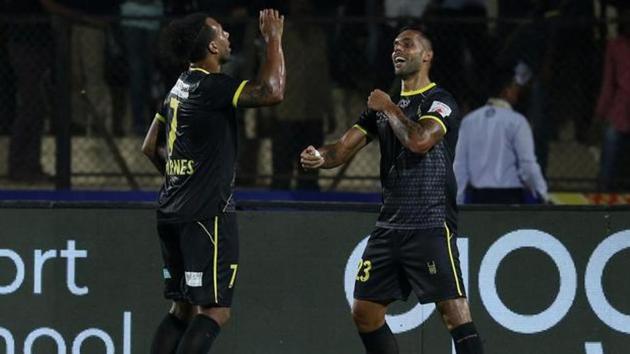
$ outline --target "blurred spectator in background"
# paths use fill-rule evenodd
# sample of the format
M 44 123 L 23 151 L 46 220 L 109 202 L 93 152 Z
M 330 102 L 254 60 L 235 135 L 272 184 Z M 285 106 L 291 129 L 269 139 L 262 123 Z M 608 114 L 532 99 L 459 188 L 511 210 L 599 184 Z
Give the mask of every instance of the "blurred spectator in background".
M 121 23 L 123 37 L 125 41 L 128 64 L 129 88 L 129 94 L 133 118 L 132 122 L 133 132 L 138 135 L 144 135 L 148 126 L 149 119 L 152 114 L 154 107 L 151 101 L 151 92 L 155 63 L 155 51 L 160 24 L 159 18 L 164 14 L 162 0 L 125 0 L 120 7 L 120 15 L 124 17 Z M 143 19 L 138 17 L 148 17 Z
M 362 91 L 361 87 L 369 87 L 370 80 L 374 81 L 373 75 L 381 75 L 369 65 L 371 59 L 368 53 L 375 48 L 370 43 L 378 42 L 378 38 L 370 40 L 368 33 L 376 34 L 370 28 L 375 25 L 372 23 L 358 23 L 339 21 L 335 26 L 331 53 L 353 53 L 353 56 L 338 56 L 336 60 L 332 61 L 331 68 L 332 75 L 337 85 L 344 89 L 356 91 Z M 352 17 L 363 17 L 368 15 L 368 3 L 362 0 L 344 0 L 339 2 L 337 9 L 337 18 Z M 370 76 L 365 74 L 369 72 Z
M 550 143 L 556 130 L 556 120 L 551 111 L 551 96 L 553 81 L 553 59 L 557 57 L 558 28 L 560 24 L 560 12 L 561 0 L 527 0 L 529 13 L 522 13 L 521 16 L 527 16 L 531 20 L 521 24 L 505 37 L 496 61 L 501 65 L 522 61 L 531 69 L 533 74 L 530 93 L 520 109 L 529 119 L 533 128 L 535 151 L 544 175 L 547 167 Z M 506 11 L 525 10 L 512 4 Z M 500 26 L 499 29 L 509 29 L 513 26 Z M 506 3 L 501 1 L 499 12 L 504 12 L 500 9 Z
M 325 34 L 320 25 L 306 22 L 289 22 L 284 33 L 283 43 L 286 62 L 287 80 L 284 101 L 273 109 L 276 122 L 272 133 L 273 155 L 273 172 L 272 189 L 290 189 L 294 169 L 297 167 L 297 179 L 296 188 L 306 190 L 319 190 L 317 170 L 306 170 L 299 168 L 297 158 L 305 143 L 320 147 L 324 139 L 324 125 L 331 131 L 335 129 L 331 90 L 331 83 Z M 289 18 L 294 19 L 312 14 L 313 4 L 311 0 L 291 0 Z
M 197 11 L 199 11 L 197 7 L 197 0 L 164 0 L 163 2 L 164 6 L 165 14 L 170 17 L 174 17 L 191 13 Z
M 119 20 L 110 22 L 110 26 L 106 32 L 105 59 L 105 80 L 109 88 L 112 101 L 112 131 L 115 136 L 123 136 L 125 132 L 124 126 L 127 113 L 129 81 L 129 61 L 127 57 L 127 52 L 125 44 L 125 40 Z
M 597 95 L 598 77 L 598 66 L 596 62 L 598 54 L 594 35 L 596 27 L 593 1 L 573 0 L 562 0 L 557 10 L 558 22 L 555 35 L 557 39 L 551 52 L 550 64 L 551 84 L 550 97 L 551 109 L 547 113 L 557 120 L 557 128 L 554 132 L 553 140 L 560 138 L 560 132 L 568 127 L 572 127 L 573 137 L 580 143 L 588 143 L 593 111 Z
M 602 86 L 596 110 L 596 116 L 608 122 L 604 136 L 600 164 L 599 183 L 602 190 L 609 191 L 617 187 L 615 183 L 623 160 L 630 151 L 630 10 L 627 6 L 620 11 L 620 17 L 619 36 L 609 41 L 606 51 Z
M 9 149 L 8 168 L 9 178 L 16 181 L 31 183 L 48 181 L 49 177 L 42 170 L 41 161 L 41 148 L 44 120 L 49 112 L 48 108 L 49 97 L 46 82 L 50 83 L 51 75 L 51 60 L 54 56 L 53 40 L 52 31 L 44 10 L 39 0 L 9 0 L 7 8 L 8 13 L 21 16 L 9 24 L 6 29 L 9 57 L 15 75 L 17 108 L 11 131 L 11 140 Z
M 426 12 L 429 29 L 436 39 L 435 43 L 436 66 L 434 70 L 435 81 L 437 81 L 454 95 L 459 102 L 462 112 L 467 112 L 481 104 L 486 97 L 488 88 L 484 87 L 488 77 L 493 50 L 488 34 L 486 0 L 433 0 Z
M 458 204 L 468 203 L 481 204 L 519 204 L 527 201 L 527 193 L 533 193 L 539 200 L 548 201 L 547 186 L 536 159 L 531 128 L 525 117 L 513 110 L 512 106 L 518 102 L 523 87 L 532 74 L 524 64 L 518 64 L 516 72 L 512 70 L 501 70 L 494 82 L 495 86 L 491 91 L 491 96 L 486 105 L 472 112 L 463 118 L 459 133 L 454 164 L 454 170 L 458 186 L 457 199 Z
M 106 17 L 118 14 L 120 0 L 40 0 L 43 6 L 52 14 L 58 16 L 60 21 L 71 21 L 72 27 L 71 31 L 72 101 L 73 132 L 78 133 L 92 126 L 92 120 L 101 119 L 103 123 L 112 117 L 112 103 L 109 89 L 105 80 L 105 48 L 106 38 L 105 29 L 108 24 Z
M 386 17 L 391 18 L 413 18 L 418 19 L 424 14 L 425 10 L 432 0 L 384 0 L 384 13 Z M 402 25 L 400 23 L 396 23 L 396 27 L 400 27 Z
M 9 40 L 6 25 L 0 25 L 0 135 L 5 135 L 10 134 L 16 111 L 16 90 L 15 75 L 10 60 L 8 48 L 8 42 Z M 0 5 L 0 10 L 4 13 L 8 12 L 4 7 Z

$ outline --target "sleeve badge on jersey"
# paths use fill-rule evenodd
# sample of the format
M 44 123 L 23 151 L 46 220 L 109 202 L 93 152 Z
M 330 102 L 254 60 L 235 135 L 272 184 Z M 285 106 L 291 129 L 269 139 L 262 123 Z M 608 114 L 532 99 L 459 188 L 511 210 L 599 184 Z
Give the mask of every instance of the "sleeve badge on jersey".
M 445 118 L 449 116 L 452 112 L 452 109 L 446 104 L 440 101 L 434 101 L 430 107 L 428 111 L 428 113 L 436 113 L 440 114 L 441 117 Z

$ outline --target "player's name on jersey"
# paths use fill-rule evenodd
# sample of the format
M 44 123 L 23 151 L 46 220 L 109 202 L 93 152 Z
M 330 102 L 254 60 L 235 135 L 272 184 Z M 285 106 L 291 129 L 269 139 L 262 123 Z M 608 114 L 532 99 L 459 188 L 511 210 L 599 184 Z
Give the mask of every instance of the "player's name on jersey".
M 166 163 L 166 175 L 191 175 L 195 172 L 194 165 L 195 164 L 194 160 L 182 159 L 169 159 Z

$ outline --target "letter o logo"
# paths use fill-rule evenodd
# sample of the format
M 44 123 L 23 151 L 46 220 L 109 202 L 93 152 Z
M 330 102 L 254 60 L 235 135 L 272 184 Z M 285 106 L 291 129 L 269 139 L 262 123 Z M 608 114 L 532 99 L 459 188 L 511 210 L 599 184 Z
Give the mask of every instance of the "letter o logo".
M 536 230 L 518 230 L 509 233 L 497 240 L 488 250 L 482 261 L 479 272 L 479 290 L 482 301 L 490 315 L 499 323 L 506 328 L 518 333 L 531 334 L 544 331 L 556 325 L 568 312 L 574 301 L 577 287 L 577 278 L 576 267 L 570 254 L 561 242 L 549 234 Z M 554 262 L 559 270 L 560 280 L 560 289 L 552 305 L 540 313 L 533 315 L 524 315 L 513 312 L 502 302 L 498 295 L 496 285 L 496 274 L 501 261 L 511 252 L 526 247 L 536 248 L 547 254 Z
M 630 334 L 630 315 L 624 314 L 612 307 L 606 298 L 602 283 L 603 273 L 606 265 L 611 258 L 617 253 L 625 249 L 630 248 L 630 230 L 625 230 L 616 233 L 607 238 L 598 245 L 591 256 L 586 269 L 585 276 L 585 287 L 588 300 L 599 319 L 610 327 L 620 332 Z

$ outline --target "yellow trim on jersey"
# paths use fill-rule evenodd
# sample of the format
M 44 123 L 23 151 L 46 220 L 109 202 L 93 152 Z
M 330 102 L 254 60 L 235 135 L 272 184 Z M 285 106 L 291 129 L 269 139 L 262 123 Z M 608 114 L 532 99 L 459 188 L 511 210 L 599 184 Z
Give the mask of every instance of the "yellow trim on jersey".
M 362 127 L 358 124 L 356 124 L 352 126 L 354 127 L 352 128 L 356 128 L 362 132 L 363 134 L 368 135 L 370 134 Z
M 238 100 L 244 88 L 248 81 L 249 80 L 243 80 L 235 92 L 232 100 L 232 104 L 236 109 L 238 101 Z
M 190 67 L 190 71 L 200 71 L 206 74 L 210 74 L 210 72 L 202 68 L 196 67 Z
M 157 120 L 162 123 L 166 123 L 166 118 L 161 115 L 160 113 L 156 113 L 154 119 L 155 120 Z
M 431 119 L 437 122 L 442 127 L 445 134 L 447 133 L 447 128 L 443 121 L 437 117 L 436 116 L 428 115 L 423 115 L 417 120 L 420 121 L 424 119 Z
M 463 292 L 462 292 L 457 273 L 451 247 L 451 240 L 452 236 L 448 227 L 446 223 L 444 223 L 444 226 L 446 230 L 447 236 L 446 238 L 449 257 L 450 262 L 455 280 L 457 291 L 459 296 L 463 296 Z
M 409 91 L 405 91 L 403 90 L 400 95 L 401 96 L 410 96 L 419 94 L 423 93 L 436 86 L 436 83 L 432 82 L 426 86 L 417 90 Z
M 218 254 L 218 246 L 219 248 L 218 239 L 218 218 L 219 217 L 215 216 L 214 225 L 214 244 L 213 267 L 213 275 L 214 291 L 214 295 L 215 303 L 219 304 L 218 303 L 218 289 L 217 282 L 218 274 L 217 276 Z
M 373 139 L 377 138 L 373 134 L 369 132 L 364 128 L 358 124 L 356 124 L 352 126 L 354 127 L 352 128 L 356 128 L 361 132 L 367 137 L 369 143 L 370 138 L 371 139 Z

